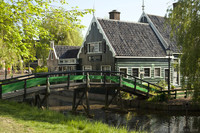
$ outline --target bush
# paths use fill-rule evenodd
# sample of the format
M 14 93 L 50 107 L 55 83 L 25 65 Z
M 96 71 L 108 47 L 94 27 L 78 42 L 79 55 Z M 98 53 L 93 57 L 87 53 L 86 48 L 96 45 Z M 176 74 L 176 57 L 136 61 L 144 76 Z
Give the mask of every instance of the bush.
M 48 68 L 44 66 L 44 67 L 37 66 L 34 72 L 35 73 L 37 73 L 48 72 Z
M 168 100 L 168 95 L 164 94 L 166 93 L 162 93 L 156 96 L 151 97 L 146 101 L 155 102 L 164 102 Z

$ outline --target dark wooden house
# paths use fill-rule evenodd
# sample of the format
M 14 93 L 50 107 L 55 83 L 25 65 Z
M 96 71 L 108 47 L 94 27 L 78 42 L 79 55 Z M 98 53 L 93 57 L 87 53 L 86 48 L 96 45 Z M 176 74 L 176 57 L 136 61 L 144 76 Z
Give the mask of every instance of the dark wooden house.
M 54 45 L 54 43 L 55 42 L 51 41 L 51 49 L 49 53 L 49 55 L 47 59 L 47 65 L 50 72 L 55 71 L 66 71 L 77 70 L 78 61 L 77 59 L 77 55 L 79 51 L 80 47 L 78 46 L 70 46 L 58 45 Z
M 121 71 L 126 73 L 146 80 L 153 83 L 168 79 L 168 58 L 166 52 L 166 50 L 170 47 L 173 53 L 171 57 L 171 62 L 170 77 L 172 85 L 180 85 L 180 76 L 178 68 L 174 64 L 178 65 L 180 61 L 178 57 L 180 53 L 180 51 L 175 42 L 170 40 L 170 27 L 165 24 L 165 18 L 159 16 L 151 15 L 144 13 L 140 16 L 139 22 L 132 22 L 120 21 L 120 12 L 114 10 L 108 14 L 110 14 L 110 19 L 101 19 L 94 16 L 92 20 L 89 28 L 87 34 L 78 54 L 78 58 L 81 62 L 80 65 L 82 70 L 100 70 Z

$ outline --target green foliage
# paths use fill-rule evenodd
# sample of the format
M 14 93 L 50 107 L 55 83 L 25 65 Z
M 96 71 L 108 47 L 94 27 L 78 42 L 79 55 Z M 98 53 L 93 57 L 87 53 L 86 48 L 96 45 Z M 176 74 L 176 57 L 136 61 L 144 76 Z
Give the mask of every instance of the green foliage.
M 30 67 L 26 67 L 23 69 L 28 71 L 30 69 L 33 73 L 34 69 L 35 68 Z
M 78 31 L 76 30 L 84 27 L 80 23 L 80 17 L 82 17 L 86 14 L 92 12 L 92 10 L 88 9 L 80 11 L 76 8 L 73 8 L 72 10 L 60 12 L 62 8 L 52 8 L 50 5 L 52 1 L 55 4 L 60 4 L 63 6 L 68 6 L 65 0 L 54 1 L 48 0 L 38 0 L 34 1 L 30 0 L 19 0 L 15 1 L 11 0 L 1 0 L 0 3 L 0 45 L 0 57 L 1 63 L 6 63 L 6 68 L 8 68 L 8 65 L 18 64 L 22 59 L 24 63 L 35 60 L 36 50 L 35 48 L 42 50 L 49 48 L 49 44 L 41 42 L 41 43 L 36 42 L 35 39 L 48 40 L 48 41 L 57 38 L 63 39 L 63 32 L 57 31 L 55 29 L 69 31 L 74 31 L 72 30 Z M 54 19 L 54 21 L 59 23 L 50 25 L 55 27 L 49 30 L 49 27 L 44 27 L 45 21 L 47 16 L 49 17 L 53 16 L 53 18 L 47 22 L 51 23 Z M 78 32 L 77 34 L 73 32 L 68 32 L 68 34 L 75 34 L 74 38 L 78 41 Z M 60 25 L 64 25 L 67 24 L 65 28 Z M 73 36 L 68 36 L 69 40 Z M 54 29 L 57 32 L 58 33 L 54 33 Z M 39 54 L 43 53 L 41 50 Z
M 187 89 L 191 89 L 193 85 L 194 89 L 195 89 L 194 94 L 200 90 L 200 38 L 200 9 L 200 1 L 198 0 L 178 0 L 178 1 L 177 5 L 175 9 L 169 9 L 168 12 L 167 16 L 170 24 L 172 28 L 172 38 L 176 39 L 178 46 L 180 46 L 182 51 L 180 69 L 181 67 L 181 74 L 183 75 L 182 82 L 183 86 L 187 85 Z M 193 95 L 196 99 L 198 95 Z
M 160 80 L 157 84 L 157 85 L 162 87 L 163 88 L 167 87 L 167 82 L 166 84 L 165 80 Z
M 149 98 L 148 101 L 153 102 L 166 102 L 168 100 L 168 96 L 164 93 L 162 93 L 160 94 Z
M 75 116 L 68 113 L 66 117 L 63 114 L 56 112 L 48 110 L 42 110 L 35 107 L 31 107 L 25 104 L 19 104 L 15 102 L 11 102 L 5 101 L 0 100 L 0 118 L 3 118 L 3 120 L 10 120 L 8 121 L 10 122 L 6 121 L 4 126 L 2 126 L 3 121 L 0 122 L 1 129 L 0 130 L 6 125 L 12 122 L 13 128 L 10 130 L 5 129 L 4 131 L 15 132 L 43 132 L 47 133 L 56 132 L 62 133 L 67 132 L 75 133 L 79 132 L 88 133 L 119 133 L 127 133 L 128 131 L 124 128 L 117 128 L 110 126 L 107 125 L 100 122 L 91 121 L 86 118 L 82 116 Z M 28 131 L 24 129 L 29 129 Z M 17 128 L 18 130 L 15 129 Z
M 35 73 L 49 72 L 48 71 L 48 67 L 44 66 L 43 67 L 37 66 L 34 72 Z

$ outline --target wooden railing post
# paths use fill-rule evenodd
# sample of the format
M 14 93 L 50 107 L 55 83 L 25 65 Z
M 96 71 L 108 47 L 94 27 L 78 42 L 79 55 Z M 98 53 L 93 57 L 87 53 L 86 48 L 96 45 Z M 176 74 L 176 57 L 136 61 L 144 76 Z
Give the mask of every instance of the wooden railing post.
M 147 86 L 148 91 L 147 94 L 147 98 L 149 96 L 150 86 L 149 82 L 148 84 L 148 88 Z
M 2 85 L 0 85 L 0 99 L 2 99 Z
M 177 91 L 175 89 L 175 100 L 177 97 Z
M 24 94 L 23 99 L 25 100 L 26 99 L 27 89 L 27 80 L 25 78 L 24 83 Z
M 49 75 L 47 75 L 46 80 L 46 93 L 49 94 L 50 94 L 50 88 Z
M 68 74 L 67 85 L 67 89 L 69 89 L 70 85 L 70 73 Z
M 90 88 L 90 83 L 89 74 L 90 73 L 86 72 L 86 82 L 87 88 Z
M 106 88 L 106 73 L 104 73 L 104 79 L 103 83 L 104 81 L 105 94 L 105 108 L 108 108 L 108 88 Z
M 187 98 L 187 90 L 186 88 L 185 94 L 185 98 Z
M 122 87 L 123 87 L 122 80 L 122 75 L 120 73 L 119 82 L 119 86 Z
M 134 87 L 134 91 L 136 91 L 137 79 L 135 77 Z

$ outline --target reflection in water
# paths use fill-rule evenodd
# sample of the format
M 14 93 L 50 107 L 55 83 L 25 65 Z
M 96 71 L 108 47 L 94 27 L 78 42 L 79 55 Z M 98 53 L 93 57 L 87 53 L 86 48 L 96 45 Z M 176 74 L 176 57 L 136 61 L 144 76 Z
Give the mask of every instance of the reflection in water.
M 99 120 L 110 125 L 112 125 L 116 127 L 125 126 L 129 130 L 149 132 L 158 133 L 199 133 L 200 131 L 200 112 L 198 113 L 190 113 L 186 110 L 185 112 L 157 112 L 151 111 L 137 110 L 130 112 L 126 114 L 122 114 L 114 112 L 106 111 L 99 109 L 92 109 L 91 112 L 94 116 L 94 120 Z M 51 97 L 50 102 L 52 107 L 55 106 L 67 106 L 65 105 L 71 106 L 71 102 L 72 100 L 66 97 L 61 96 L 57 96 L 55 97 L 51 95 Z M 96 105 L 97 103 L 98 102 L 90 101 L 91 106 L 92 104 Z M 67 111 L 62 111 L 65 112 Z
M 106 112 L 102 110 L 97 110 L 93 111 L 95 115 L 94 120 L 99 120 L 110 125 L 112 125 L 116 127 L 124 126 L 128 128 L 128 130 L 141 131 L 151 132 L 156 133 L 177 133 L 200 132 L 200 116 L 198 115 L 193 115 L 189 114 L 187 117 L 184 112 L 184 114 L 175 114 L 167 112 L 163 113 L 152 113 L 140 111 L 129 112 L 128 114 L 122 114 L 111 112 Z

